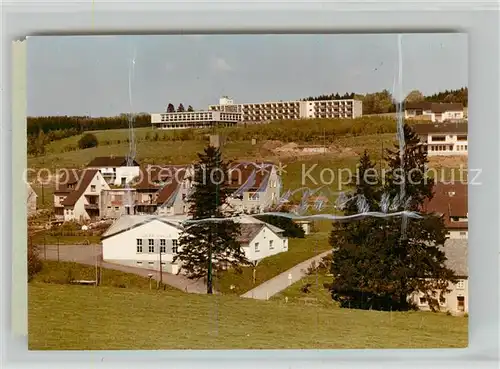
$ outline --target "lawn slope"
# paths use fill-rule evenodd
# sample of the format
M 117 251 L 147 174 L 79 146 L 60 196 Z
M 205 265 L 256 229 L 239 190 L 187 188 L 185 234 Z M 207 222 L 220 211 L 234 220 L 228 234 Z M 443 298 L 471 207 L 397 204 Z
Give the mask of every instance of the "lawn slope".
M 467 343 L 467 318 L 460 318 L 438 314 L 418 312 L 406 313 L 389 313 L 306 306 L 290 303 L 244 299 L 228 296 L 194 295 L 171 291 L 155 291 L 106 287 L 91 287 L 36 283 L 30 283 L 29 288 L 29 348 L 58 350 L 135 349 L 299 349 L 326 348 L 404 348 L 465 347 Z

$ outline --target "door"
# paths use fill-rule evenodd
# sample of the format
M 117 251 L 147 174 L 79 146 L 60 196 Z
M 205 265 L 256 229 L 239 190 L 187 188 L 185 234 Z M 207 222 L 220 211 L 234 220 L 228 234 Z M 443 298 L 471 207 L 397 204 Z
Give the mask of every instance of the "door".
M 460 312 L 464 312 L 465 310 L 465 297 L 463 296 L 457 296 L 457 310 Z

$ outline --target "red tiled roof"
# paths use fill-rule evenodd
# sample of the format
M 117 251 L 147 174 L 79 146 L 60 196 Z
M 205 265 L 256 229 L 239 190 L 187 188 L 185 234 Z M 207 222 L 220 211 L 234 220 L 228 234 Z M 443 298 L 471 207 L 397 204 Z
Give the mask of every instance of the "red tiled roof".
M 64 199 L 61 205 L 66 206 L 74 206 L 75 204 L 82 195 L 89 185 L 95 176 L 99 171 L 96 169 L 88 169 L 82 171 L 78 177 L 78 181 L 75 186 L 74 190 L 70 192 L 68 196 Z
M 255 179 L 254 184 L 247 191 L 256 191 L 260 186 L 264 180 L 269 171 L 269 168 L 265 168 L 264 170 L 259 170 L 259 166 L 263 164 L 273 164 L 268 162 L 246 164 L 239 165 L 239 162 L 232 162 L 229 167 L 229 176 L 228 187 L 236 190 L 245 184 L 255 170 Z
M 96 157 L 86 166 L 89 167 L 116 167 L 127 166 L 127 157 L 123 156 L 111 156 L 107 157 Z M 133 161 L 135 166 L 139 166 L 139 165 L 135 160 Z
M 156 200 L 157 204 L 162 204 L 168 201 L 171 197 L 176 191 L 179 187 L 181 182 L 179 181 L 183 178 L 186 171 L 185 169 L 179 169 L 179 173 L 178 175 L 173 177 L 171 182 L 164 186 L 158 193 L 157 198 Z
M 435 113 L 441 113 L 449 111 L 463 111 L 463 105 L 460 103 L 442 103 L 428 102 L 424 101 L 422 102 L 409 102 L 405 104 L 405 110 L 430 110 Z
M 452 217 L 467 218 L 468 210 L 468 199 L 467 184 L 459 182 L 449 183 L 437 182 L 434 186 L 434 196 L 430 201 L 426 201 L 423 207 L 423 211 L 427 213 L 433 213 L 442 214 L 447 228 L 456 229 L 466 229 L 468 226 L 468 222 L 458 221 L 453 221 Z

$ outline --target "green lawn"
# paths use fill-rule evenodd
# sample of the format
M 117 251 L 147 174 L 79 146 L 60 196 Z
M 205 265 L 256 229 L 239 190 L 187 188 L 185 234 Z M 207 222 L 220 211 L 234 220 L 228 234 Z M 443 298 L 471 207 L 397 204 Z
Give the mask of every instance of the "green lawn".
M 226 271 L 216 279 L 215 286 L 217 290 L 225 294 L 240 295 L 300 263 L 331 248 L 328 242 L 328 232 L 319 232 L 302 239 L 298 238 L 289 239 L 289 244 L 288 251 L 263 259 L 258 265 L 256 269 L 256 284 L 253 286 L 253 268 L 249 267 L 243 268 L 242 273 L 238 273 L 232 270 Z M 230 289 L 232 284 L 235 289 Z
M 49 260 L 44 260 L 42 271 L 36 275 L 31 283 L 35 285 L 42 284 L 43 287 L 47 284 L 53 284 L 62 285 L 67 284 L 69 279 L 80 280 L 95 280 L 95 267 L 71 262 L 60 262 Z M 134 274 L 107 269 L 101 269 L 100 288 L 105 287 L 115 287 L 131 289 L 149 290 L 150 283 L 149 278 L 142 277 Z M 165 290 L 172 292 L 178 291 L 178 290 L 166 285 Z M 157 286 L 154 280 L 152 283 L 153 288 Z
M 317 275 L 310 275 L 305 277 L 279 293 L 271 297 L 271 300 L 280 301 L 284 302 L 287 297 L 289 303 L 297 303 L 307 305 L 317 305 L 327 307 L 337 307 L 337 304 L 333 300 L 327 288 L 323 287 L 325 283 L 331 283 L 333 277 L 318 273 Z M 310 284 L 308 293 L 303 292 L 302 288 L 309 284 Z
M 33 237 L 33 242 L 41 247 L 44 245 L 72 245 L 95 244 L 99 244 L 101 241 L 101 236 L 70 236 L 66 235 L 57 237 L 58 236 L 44 234 L 42 231 Z
M 29 327 L 28 346 L 32 350 L 195 349 L 326 349 L 381 348 L 433 348 L 466 347 L 468 343 L 467 333 L 468 319 L 424 312 L 392 313 L 306 306 L 302 304 L 252 300 L 228 296 L 214 296 L 187 294 L 180 292 L 165 292 L 107 287 L 91 287 L 36 283 L 30 283 L 28 289 L 29 297 L 28 320 Z

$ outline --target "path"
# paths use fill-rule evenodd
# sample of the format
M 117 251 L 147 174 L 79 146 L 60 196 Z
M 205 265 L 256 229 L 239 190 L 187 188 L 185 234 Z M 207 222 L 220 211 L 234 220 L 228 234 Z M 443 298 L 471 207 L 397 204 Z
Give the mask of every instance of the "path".
M 308 268 L 314 260 L 318 264 L 322 258 L 332 252 L 329 250 L 298 264 L 290 269 L 267 281 L 242 295 L 240 297 L 265 300 L 287 288 L 292 284 L 298 281 L 304 277 Z M 291 281 L 289 278 L 291 275 Z
M 57 245 L 46 245 L 45 250 L 40 246 L 40 257 L 52 260 L 57 260 L 73 262 L 94 266 L 96 262 L 96 255 L 98 255 L 98 263 L 102 268 L 120 271 L 139 275 L 147 278 L 150 273 L 155 281 L 160 279 L 160 272 L 156 270 L 128 266 L 102 261 L 101 245 L 63 245 L 59 246 L 59 253 Z M 163 272 L 162 277 L 163 283 L 189 293 L 197 293 L 202 294 L 206 293 L 206 285 L 201 281 L 191 280 L 182 275 L 176 275 L 169 273 Z

